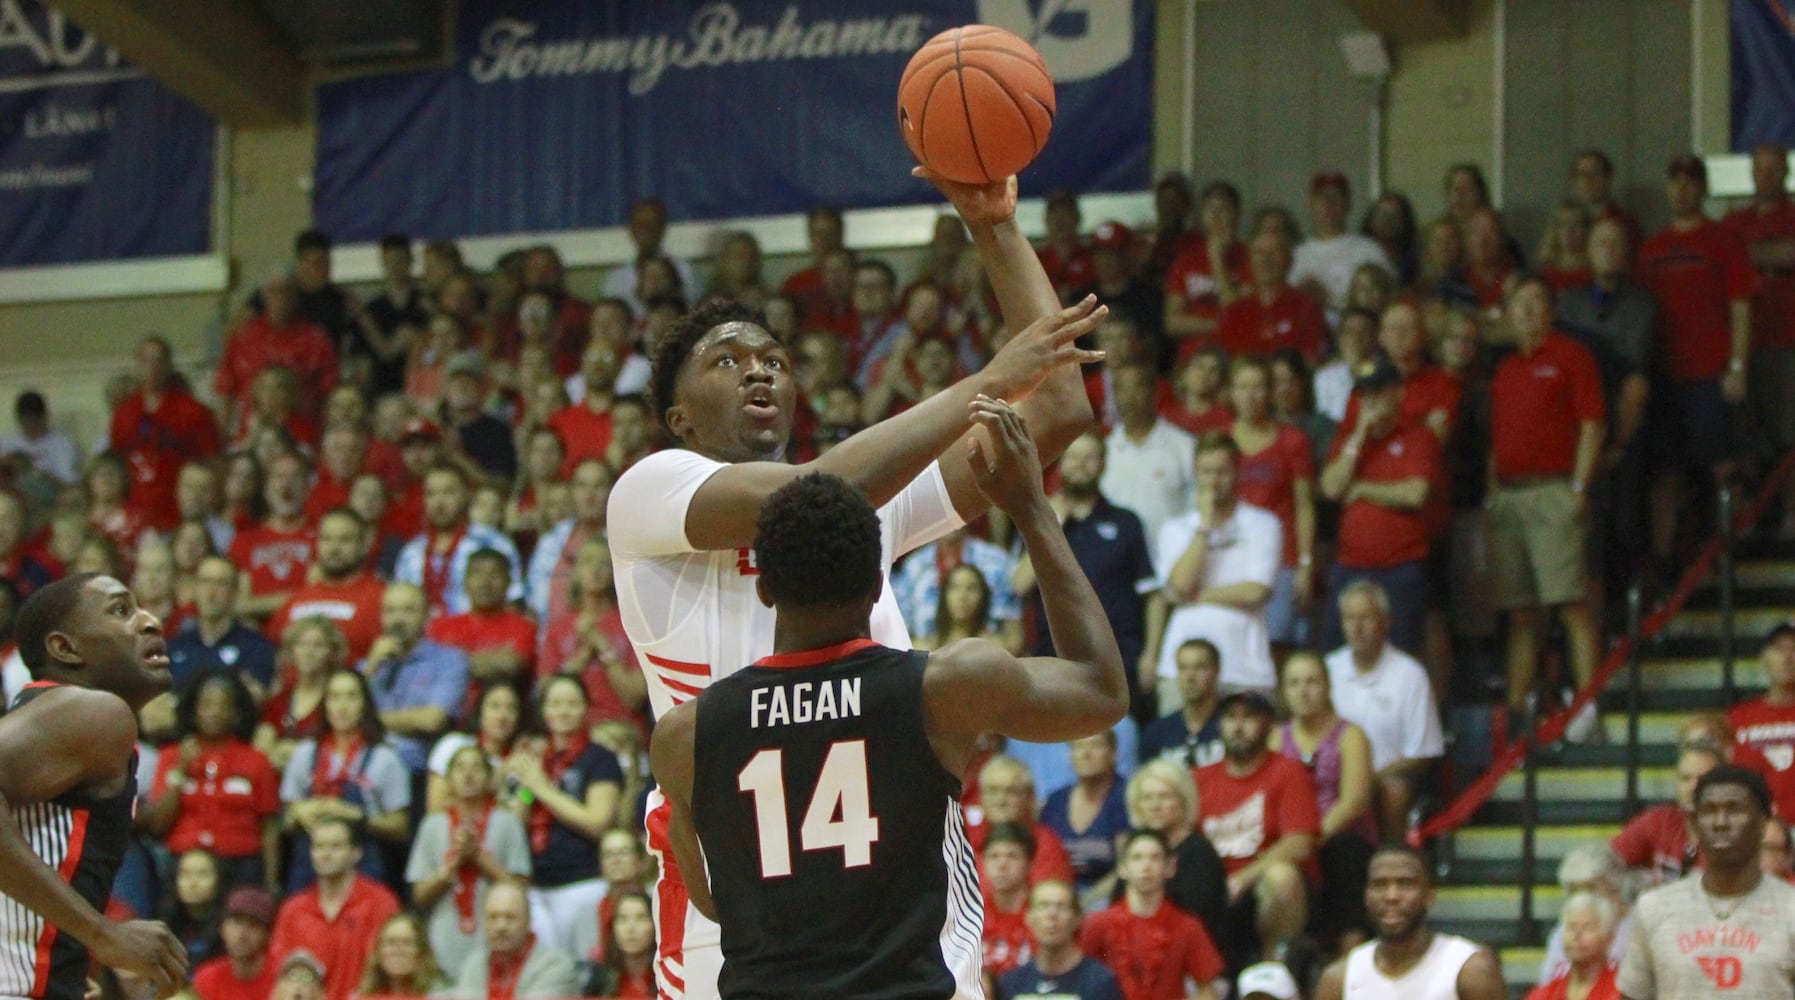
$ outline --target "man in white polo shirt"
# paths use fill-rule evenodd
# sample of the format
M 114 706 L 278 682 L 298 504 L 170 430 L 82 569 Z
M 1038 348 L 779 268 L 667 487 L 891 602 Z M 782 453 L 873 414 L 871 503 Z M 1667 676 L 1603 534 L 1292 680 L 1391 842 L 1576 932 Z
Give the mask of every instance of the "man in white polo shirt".
M 1139 515 L 1151 549 L 1164 522 L 1193 509 L 1195 437 L 1161 417 L 1157 407 L 1158 379 L 1151 367 L 1137 361 L 1115 366 L 1112 375 L 1118 420 L 1106 438 L 1106 465 L 1099 483 L 1100 492 L 1115 504 Z
M 1275 514 L 1240 500 L 1236 491 L 1240 450 L 1230 437 L 1219 431 L 1204 435 L 1197 445 L 1194 464 L 1196 483 L 1195 510 L 1169 519 L 1157 534 L 1154 563 L 1162 590 L 1150 600 L 1147 616 L 1147 642 L 1142 664 L 1155 663 L 1161 715 L 1180 710 L 1184 699 L 1177 682 L 1177 651 L 1188 639 L 1203 638 L 1213 643 L 1220 655 L 1220 685 L 1225 693 L 1245 688 L 1268 692 L 1277 684 L 1264 612 L 1282 553 L 1282 528 Z
M 1434 695 L 1426 671 L 1418 661 L 1388 641 L 1390 618 L 1389 597 L 1382 587 L 1370 580 L 1358 580 L 1344 588 L 1338 599 L 1346 645 L 1326 656 L 1334 706 L 1341 717 L 1362 727 L 1369 741 L 1377 780 L 1376 804 L 1381 833 L 1386 840 L 1401 838 L 1416 787 L 1426 778 L 1435 759 L 1443 754 L 1442 728 Z

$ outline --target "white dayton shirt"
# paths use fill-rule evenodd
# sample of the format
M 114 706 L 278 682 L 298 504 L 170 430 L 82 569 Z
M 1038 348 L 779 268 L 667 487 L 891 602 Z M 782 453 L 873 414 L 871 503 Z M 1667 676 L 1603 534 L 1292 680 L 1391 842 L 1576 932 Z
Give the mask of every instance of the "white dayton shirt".
M 640 659 L 656 719 L 699 692 L 712 680 L 729 675 L 772 653 L 775 612 L 761 603 L 755 589 L 756 568 L 751 549 L 699 551 L 686 538 L 685 525 L 693 496 L 724 464 L 687 450 L 671 448 L 646 457 L 619 477 L 609 499 L 607 520 L 619 609 L 625 629 Z M 932 465 L 880 510 L 885 573 L 897 558 L 962 526 L 937 465 Z M 911 648 L 908 634 L 888 581 L 872 614 L 872 638 L 885 646 Z
M 1220 655 L 1220 684 L 1269 690 L 1276 686 L 1275 669 L 1271 655 L 1263 605 L 1249 611 L 1212 603 L 1174 604 L 1166 624 L 1157 669 L 1159 678 L 1176 677 L 1176 649 L 1188 639 L 1202 638 L 1214 643 Z M 1209 588 L 1252 582 L 1271 588 L 1281 559 L 1282 527 L 1274 513 L 1237 500 L 1233 516 L 1210 532 L 1210 539 L 1199 587 Z M 1169 584 L 1170 571 L 1200 530 L 1208 530 L 1195 511 L 1168 520 L 1158 532 L 1155 566 L 1161 588 Z
M 1361 727 L 1370 743 L 1373 771 L 1379 771 L 1401 760 L 1433 758 L 1443 755 L 1442 727 L 1428 675 L 1419 662 L 1387 641 L 1373 669 L 1361 673 L 1354 662 L 1351 649 L 1344 646 L 1325 657 L 1335 709 L 1340 717 Z

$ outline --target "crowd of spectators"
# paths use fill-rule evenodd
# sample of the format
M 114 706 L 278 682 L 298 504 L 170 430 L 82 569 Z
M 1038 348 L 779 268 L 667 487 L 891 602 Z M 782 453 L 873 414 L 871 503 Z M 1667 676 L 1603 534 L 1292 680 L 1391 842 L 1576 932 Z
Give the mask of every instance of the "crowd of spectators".
M 1649 237 L 1614 196 L 1613 166 L 1599 150 L 1576 155 L 1543 245 L 1528 259 L 1471 164 L 1447 172 L 1445 215 L 1424 223 L 1395 191 L 1374 198 L 1355 231 L 1347 179 L 1320 172 L 1307 190 L 1306 221 L 1275 203 L 1248 214 L 1235 187 L 1169 175 L 1156 184 L 1151 224 L 1087 223 L 1073 194 L 1050 195 L 1040 261 L 1067 302 L 1094 291 L 1112 310 L 1094 338 L 1108 356 L 1085 374 L 1098 422 L 1050 473 L 1052 502 L 1136 672 L 1135 711 L 1111 732 L 1068 746 L 994 745 L 963 800 L 987 885 L 987 972 L 1009 997 L 1060 989 L 1146 1000 L 1209 986 L 1262 960 L 1332 953 L 1365 937 L 1364 869 L 1374 843 L 1403 836 L 1439 779 L 1442 705 L 1493 698 L 1515 719 L 1531 694 L 1552 701 L 1593 676 L 1613 593 L 1638 577 L 1660 582 L 1701 532 L 1714 484 L 1753 474 L 1762 457 L 1795 445 L 1795 216 L 1782 148 L 1753 154 L 1754 197 L 1720 221 L 1706 215 L 1704 162 L 1679 155 L 1663 179 L 1671 224 Z M 98 571 L 125 578 L 168 630 L 177 692 L 145 711 L 138 839 L 116 905 L 166 917 L 189 944 L 204 1000 L 257 997 L 292 979 L 291 995 L 654 996 L 641 817 L 647 691 L 616 606 L 605 527 L 611 483 L 668 438 L 647 398 L 658 339 L 698 301 L 724 295 L 756 306 L 790 349 L 803 404 L 789 454 L 804 459 L 938 392 L 983 363 L 1005 337 L 993 294 L 957 218 L 943 215 L 911 274 L 845 244 L 839 210 L 808 213 L 809 259 L 775 282 L 752 234 L 729 233 L 703 269 L 664 251 L 665 207 L 649 198 L 629 213 L 636 260 L 608 272 L 591 302 L 572 293 L 553 246 L 519 248 L 478 274 L 450 241 L 381 240 L 381 282 L 359 294 L 332 281 L 330 239 L 312 230 L 242 306 L 208 383 L 177 370 L 164 337 L 142 337 L 131 374 L 109 385 L 112 422 L 85 462 L 36 391 L 17 399 L 18 434 L 0 441 L 0 636 L 23 595 L 64 573 Z M 911 554 L 891 587 L 919 647 L 984 635 L 1018 652 L 1049 648 L 1031 562 L 995 515 Z M 1766 705 L 1684 748 L 1688 770 L 1754 747 L 1780 794 L 1795 748 L 1795 629 L 1768 643 Z M 1688 800 L 1617 839 L 1615 866 L 1679 873 L 1695 862 Z M 1573 895 L 1565 926 L 1625 918 L 1624 892 Z M 1572 964 L 1600 934 L 1564 934 Z M 1602 738 L 1592 707 L 1571 736 Z M 8 697 L 25 678 L 6 648 Z

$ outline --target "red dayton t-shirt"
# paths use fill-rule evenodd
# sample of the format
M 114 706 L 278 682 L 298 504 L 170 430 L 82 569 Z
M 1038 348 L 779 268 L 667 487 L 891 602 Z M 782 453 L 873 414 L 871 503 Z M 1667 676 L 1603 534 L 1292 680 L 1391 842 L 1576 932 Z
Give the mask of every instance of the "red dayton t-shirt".
M 1316 788 L 1310 771 L 1294 759 L 1267 752 L 1256 769 L 1242 778 L 1230 775 L 1226 760 L 1194 769 L 1200 804 L 1199 827 L 1218 853 L 1230 875 L 1248 866 L 1286 834 L 1320 834 L 1320 815 Z M 1320 877 L 1313 854 L 1304 867 L 1312 882 Z
M 521 670 L 526 677 L 534 672 L 538 636 L 535 624 L 520 613 L 505 608 L 493 613 L 471 612 L 439 616 L 431 621 L 427 633 L 430 639 L 472 654 L 497 649 L 510 649 L 521 657 Z
M 1795 823 L 1795 706 L 1774 707 L 1767 704 L 1762 697 L 1732 707 L 1728 712 L 1728 721 L 1733 725 L 1739 745 L 1733 755 L 1733 763 L 1762 773 L 1771 793 L 1776 814 L 1786 821 Z
M 557 432 L 564 445 L 565 453 L 562 476 L 570 478 L 577 465 L 589 458 L 605 459 L 611 439 L 613 418 L 610 412 L 594 413 L 584 403 L 567 405 L 557 411 L 547 420 L 547 426 Z
M 280 813 L 279 779 L 267 757 L 244 741 L 233 738 L 215 746 L 203 747 L 192 763 L 182 771 L 185 779 L 175 820 L 165 840 L 171 852 L 177 855 L 201 847 L 220 857 L 230 859 L 256 856 L 261 849 L 263 820 Z M 161 751 L 150 797 L 158 798 L 168 790 L 169 776 L 180 755 L 178 744 Z
M 281 531 L 261 522 L 239 531 L 233 541 L 229 553 L 230 560 L 249 575 L 251 593 L 257 596 L 296 589 L 304 583 L 307 569 L 313 559 L 314 529 L 309 523 L 293 531 Z
M 346 637 L 350 662 L 356 662 L 363 658 L 381 630 L 381 605 L 386 584 L 365 571 L 342 583 L 322 581 L 301 585 L 289 599 L 267 622 L 265 632 L 271 640 L 279 642 L 286 627 L 293 621 L 309 617 L 323 617 L 335 623 Z
M 1731 349 L 1730 301 L 1750 298 L 1759 291 L 1760 280 L 1738 235 L 1718 223 L 1705 219 L 1691 230 L 1664 229 L 1647 240 L 1640 254 L 1638 273 L 1641 284 L 1654 295 L 1660 307 L 1662 354 L 1667 373 L 1676 381 L 1689 382 L 1719 378 L 1727 368 Z
M 1206 241 L 1193 238 L 1171 263 L 1165 274 L 1163 289 L 1168 299 L 1177 301 L 1184 315 L 1218 319 L 1224 309 L 1216 290 L 1215 270 Z M 1224 251 L 1224 270 L 1236 288 L 1244 288 L 1249 282 L 1250 257 L 1245 244 L 1237 240 Z M 1202 344 L 1205 338 L 1186 338 L 1179 346 L 1177 361 L 1181 363 Z
M 1261 301 L 1257 294 L 1245 294 L 1223 310 L 1219 319 L 1218 338 L 1231 357 L 1266 356 L 1285 349 L 1294 349 L 1313 365 L 1325 354 L 1329 345 L 1329 329 L 1321 305 L 1309 293 L 1286 286 L 1269 305 Z
M 1426 505 L 1416 510 L 1399 510 L 1356 498 L 1343 506 L 1339 527 L 1339 545 L 1336 560 L 1340 566 L 1358 569 L 1389 568 L 1425 558 L 1430 536 Z M 1417 423 L 1402 426 L 1382 439 L 1365 441 L 1357 464 L 1356 479 L 1364 483 L 1387 484 L 1413 478 L 1424 478 L 1438 490 L 1441 473 L 1440 445 L 1433 433 L 1424 426 Z M 1336 435 L 1329 457 L 1330 464 L 1341 453 L 1347 436 Z
M 1581 422 L 1603 422 L 1605 411 L 1599 368 L 1587 348 L 1565 336 L 1552 331 L 1530 357 L 1512 352 L 1496 369 L 1490 387 L 1493 462 L 1498 479 L 1571 475 L 1574 467 Z
M 1753 301 L 1753 327 L 1755 347 L 1795 347 L 1795 271 L 1761 271 L 1761 289 Z M 1795 199 L 1785 198 L 1765 212 L 1753 203 L 1726 215 L 1722 223 L 1748 247 L 1754 243 L 1795 239 Z
M 1299 558 L 1295 521 L 1296 505 L 1294 486 L 1298 480 L 1314 480 L 1316 473 L 1309 438 L 1302 430 L 1289 425 L 1279 425 L 1271 445 L 1253 454 L 1241 453 L 1238 467 L 1237 490 L 1239 499 L 1277 514 L 1283 528 L 1282 564 L 1287 567 L 1298 566 Z
M 1208 932 L 1197 919 L 1164 900 L 1150 917 L 1139 917 L 1130 912 L 1125 898 L 1086 918 L 1079 932 L 1079 949 L 1108 966 L 1114 972 L 1125 1000 L 1170 1000 L 1190 995 L 1184 984 L 1188 977 L 1200 986 L 1209 984 L 1224 973 L 1223 963 Z

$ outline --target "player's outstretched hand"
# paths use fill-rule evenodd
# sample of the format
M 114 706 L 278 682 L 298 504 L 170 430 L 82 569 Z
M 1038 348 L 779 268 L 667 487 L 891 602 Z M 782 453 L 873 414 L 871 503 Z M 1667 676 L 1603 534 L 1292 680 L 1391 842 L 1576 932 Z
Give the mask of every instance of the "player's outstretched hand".
M 1081 349 L 1076 344 L 1077 339 L 1095 330 L 1108 316 L 1108 306 L 1100 305 L 1094 295 L 1088 295 L 1080 301 L 1035 320 L 1002 346 L 981 374 L 986 380 L 986 393 L 998 398 L 1021 399 L 1031 392 L 1058 367 L 1067 364 L 1094 364 L 1105 359 L 1102 351 Z
M 187 951 L 178 938 L 161 922 L 137 921 L 107 923 L 96 941 L 90 943 L 90 952 L 100 964 L 143 980 L 153 988 L 157 997 L 170 997 L 184 984 L 188 963 Z
M 983 185 L 968 184 L 950 180 L 921 165 L 912 169 L 912 175 L 930 182 L 948 198 L 964 222 L 970 226 L 998 225 L 1013 220 L 1019 195 L 1016 176 L 1012 176 Z
M 1022 416 L 1007 402 L 980 396 L 971 404 L 972 420 L 986 429 L 991 444 L 984 443 L 981 435 L 972 435 L 968 458 L 977 487 L 987 500 L 1018 521 L 1036 504 L 1045 504 L 1042 469 L 1036 448 Z

